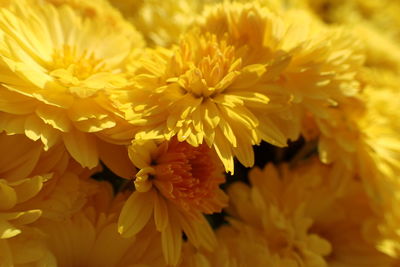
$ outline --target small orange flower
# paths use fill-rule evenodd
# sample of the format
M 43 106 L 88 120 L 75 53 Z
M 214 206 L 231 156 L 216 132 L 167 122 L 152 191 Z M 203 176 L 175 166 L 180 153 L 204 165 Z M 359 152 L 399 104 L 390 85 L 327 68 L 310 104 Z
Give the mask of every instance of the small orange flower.
M 214 151 L 204 144 L 194 148 L 185 142 L 178 142 L 175 138 L 168 142 L 166 141 L 158 145 L 153 141 L 134 141 L 129 148 L 129 155 L 134 165 L 140 169 L 136 176 L 134 183 L 136 189 L 127 201 L 121 212 L 119 220 L 119 232 L 127 238 L 140 232 L 154 214 L 154 220 L 158 231 L 162 232 L 163 253 L 168 264 L 176 265 L 180 257 L 182 242 L 182 231 L 186 234 L 190 242 L 197 247 L 201 246 L 211 250 L 216 243 L 214 233 L 203 216 L 203 213 L 208 214 L 220 211 L 227 203 L 227 196 L 218 186 L 225 181 L 223 167 Z

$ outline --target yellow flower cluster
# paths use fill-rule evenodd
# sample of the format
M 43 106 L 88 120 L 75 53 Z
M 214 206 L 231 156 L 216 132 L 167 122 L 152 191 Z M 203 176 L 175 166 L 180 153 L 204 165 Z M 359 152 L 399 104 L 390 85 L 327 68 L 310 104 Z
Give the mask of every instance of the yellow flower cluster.
M 78 267 L 163 267 L 257 267 L 400 266 L 400 117 L 400 21 L 398 15 L 400 5 L 397 1 L 331 0 L 175 0 L 0 0 L 0 267 Z

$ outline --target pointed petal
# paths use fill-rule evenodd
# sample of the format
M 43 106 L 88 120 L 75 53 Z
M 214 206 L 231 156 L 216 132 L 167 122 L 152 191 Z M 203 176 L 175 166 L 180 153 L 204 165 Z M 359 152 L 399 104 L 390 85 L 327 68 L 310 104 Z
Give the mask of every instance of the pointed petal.
M 116 174 L 121 177 L 128 179 L 132 178 L 136 175 L 136 170 L 128 156 L 128 151 L 126 145 L 114 145 L 103 141 L 99 141 L 98 144 L 100 158 L 105 165 Z
M 161 235 L 162 248 L 166 263 L 173 266 L 177 265 L 180 258 L 182 247 L 182 233 L 180 225 L 177 219 L 177 211 L 174 210 L 174 208 L 169 208 L 169 212 L 171 216 L 169 216 L 169 223 Z
M 123 236 L 128 238 L 136 234 L 142 230 L 149 220 L 153 212 L 154 202 L 154 197 L 155 191 L 151 190 L 143 193 L 137 192 L 133 192 L 126 202 L 123 208 L 119 217 L 118 224 L 118 232 Z
M 164 199 L 160 196 L 156 195 L 155 198 L 154 212 L 154 216 L 156 227 L 157 230 L 161 232 L 164 231 L 168 224 L 169 217 L 168 216 L 168 208 L 166 203 Z
M 96 141 L 94 136 L 90 136 L 90 134 L 83 133 L 78 131 L 73 131 L 63 135 L 64 143 L 68 151 L 74 159 L 80 163 L 84 167 L 93 168 L 98 165 L 98 154 Z

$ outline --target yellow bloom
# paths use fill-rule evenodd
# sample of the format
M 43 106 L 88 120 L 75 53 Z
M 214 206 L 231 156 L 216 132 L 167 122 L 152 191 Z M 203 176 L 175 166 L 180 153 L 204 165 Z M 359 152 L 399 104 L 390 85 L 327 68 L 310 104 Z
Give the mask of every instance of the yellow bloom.
M 28 240 L 33 236 L 38 236 L 35 230 L 28 226 L 34 222 L 44 213 L 37 205 L 30 205 L 33 200 L 39 195 L 53 178 L 56 175 L 62 174 L 65 170 L 69 157 L 65 150 L 60 146 L 56 146 L 45 152 L 41 143 L 31 141 L 23 135 L 17 135 L 9 136 L 0 132 L 0 150 L 3 154 L 0 158 L 0 266 L 14 266 L 19 264 L 39 262 L 45 256 L 42 252 L 42 245 L 38 242 Z M 21 250 L 25 250 L 26 254 L 22 255 Z
M 260 6 L 255 2 L 245 4 L 227 3 L 209 7 L 204 13 L 200 25 L 204 32 L 211 32 L 219 36 L 228 33 L 228 42 L 236 46 L 242 46 L 249 51 L 246 59 L 254 63 L 266 63 L 261 55 L 265 55 L 274 52 L 286 52 L 291 59 L 285 69 L 280 72 L 275 84 L 281 87 L 279 92 L 263 90 L 271 99 L 270 104 L 277 104 L 273 98 L 278 93 L 288 95 L 293 103 L 293 112 L 285 124 L 293 124 L 299 127 L 303 110 L 310 112 L 315 116 L 322 117 L 326 116 L 326 110 L 332 106 L 336 106 L 348 97 L 357 94 L 360 88 L 359 82 L 356 75 L 360 70 L 364 59 L 361 49 L 361 43 L 349 33 L 339 28 L 328 28 L 323 25 L 308 12 L 304 10 L 293 10 L 283 11 L 277 16 L 268 11 L 265 7 Z M 299 133 L 299 129 L 284 132 L 292 139 L 296 139 Z M 279 129 L 284 130 L 283 125 L 279 125 Z
M 294 3 L 299 2 L 304 2 L 303 7 L 308 7 L 315 12 L 316 15 L 322 18 L 325 22 L 330 23 L 351 24 L 360 23 L 367 23 L 372 27 L 379 31 L 382 36 L 386 36 L 393 40 L 400 41 L 400 31 L 399 33 L 400 20 L 397 14 L 400 12 L 400 5 L 398 1 L 386 0 L 381 1 L 369 0 L 306 0 L 304 1 L 290 1 Z
M 400 34 L 399 29 L 400 21 L 397 15 L 400 11 L 400 5 L 397 1 L 353 0 L 304 0 L 300 1 L 296 0 L 289 0 L 286 5 L 289 9 L 298 7 L 308 9 L 323 21 L 328 24 L 337 24 L 352 30 L 362 39 L 366 46 L 367 65 L 381 68 L 390 69 L 398 72 L 400 67 L 399 60 L 400 53 L 398 45 L 400 40 Z
M 362 72 L 362 77 L 365 87 L 358 98 L 349 98 L 336 108 L 330 108 L 327 118 L 317 118 L 314 126 L 319 132 L 319 155 L 322 161 L 327 164 L 333 163 L 333 171 L 341 175 L 340 181 L 348 181 L 345 186 L 348 193 L 336 208 L 347 218 L 347 222 L 337 218 L 327 220 L 316 227 L 333 245 L 342 248 L 332 258 L 337 266 L 346 266 L 360 264 L 371 264 L 379 266 L 391 266 L 393 259 L 398 261 L 400 244 L 398 235 L 396 231 L 400 216 L 397 214 L 399 185 L 397 177 L 399 172 L 400 145 L 399 138 L 400 125 L 397 110 L 400 105 L 398 98 L 398 77 L 389 70 L 365 68 Z M 361 178 L 360 183 L 354 183 L 354 177 Z M 354 203 L 354 208 L 347 207 L 348 203 Z M 363 229 L 363 235 L 354 229 Z M 338 232 L 348 233 L 342 235 Z M 387 254 L 391 259 L 381 253 Z M 367 222 L 361 225 L 361 221 Z
M 98 182 L 92 181 L 96 188 L 94 193 L 87 196 L 88 201 L 83 208 L 62 220 L 46 219 L 42 218 L 33 225 L 45 234 L 41 239 L 47 246 L 48 253 L 52 256 L 48 261 L 46 266 L 80 266 L 95 267 L 102 266 L 106 267 L 141 266 L 166 266 L 162 256 L 161 248 L 159 238 L 159 234 L 152 225 L 148 225 L 141 234 L 135 236 L 130 238 L 124 238 L 120 236 L 117 230 L 117 216 L 123 203 L 126 199 L 127 195 L 120 194 L 114 197 L 111 186 L 104 182 Z
M 120 108 L 131 123 L 141 127 L 136 137 L 140 139 L 168 139 L 176 135 L 179 141 L 186 141 L 195 146 L 205 142 L 214 148 L 223 162 L 227 171 L 233 171 L 233 159 L 235 155 L 244 166 L 252 166 L 254 161 L 252 145 L 259 144 L 263 140 L 277 146 L 285 146 L 288 139 L 295 140 L 299 137 L 303 120 L 309 114 L 315 117 L 325 118 L 329 117 L 329 109 L 338 106 L 349 97 L 357 94 L 360 86 L 356 76 L 364 60 L 358 50 L 358 43 L 341 31 L 328 29 L 322 26 L 306 12 L 288 12 L 278 16 L 254 3 L 243 4 L 224 2 L 226 3 L 212 6 L 204 12 L 202 20 L 198 23 L 201 33 L 195 28 L 183 36 L 179 47 L 168 50 L 163 49 L 151 50 L 144 58 L 135 80 L 135 86 L 117 99 Z
M 120 232 L 123 236 L 130 237 L 140 232 L 153 216 L 157 230 L 161 232 L 161 239 L 164 256 L 168 264 L 176 265 L 180 257 L 182 242 L 182 230 L 186 235 L 189 241 L 197 247 L 201 246 L 208 250 L 212 250 L 215 245 L 215 238 L 211 229 L 203 215 L 221 211 L 226 204 L 227 198 L 223 191 L 218 186 L 224 182 L 223 170 L 213 152 L 205 144 L 194 148 L 185 142 L 179 142 L 174 139 L 158 145 L 153 141 L 134 141 L 129 149 L 130 157 L 134 165 L 140 169 L 134 181 L 136 190 L 129 198 L 122 209 L 118 223 Z
M 352 264 L 372 264 L 374 260 L 364 255 L 369 254 L 377 261 L 372 265 L 383 266 L 397 266 L 388 264 L 392 261 L 400 262 L 400 237 L 397 232 L 400 217 L 398 213 L 399 189 L 398 177 L 400 162 L 400 121 L 397 110 L 400 105 L 398 98 L 398 77 L 386 71 L 365 70 L 366 87 L 361 95 L 363 102 L 354 99 L 353 103 L 341 108 L 342 110 L 332 110 L 333 119 L 318 122 L 321 132 L 319 143 L 320 158 L 326 163 L 333 163 L 336 170 L 346 177 L 353 176 L 360 178 L 365 191 L 348 199 L 346 203 L 359 203 L 351 210 L 347 211 L 349 219 L 356 210 L 358 212 L 353 219 L 353 225 L 331 221 L 337 231 L 344 231 L 348 233 L 346 238 L 335 233 L 330 233 L 332 240 L 342 247 L 342 243 L 348 244 L 342 250 L 352 249 L 340 258 Z M 366 225 L 361 226 L 373 246 L 352 247 L 352 242 L 359 242 L 363 238 L 354 229 L 360 229 L 359 221 L 367 221 Z M 360 201 L 369 202 L 370 208 L 374 210 L 378 216 L 367 219 L 363 219 L 367 215 L 359 213 L 366 211 L 365 205 Z M 375 253 L 376 249 L 389 256 L 391 260 Z M 357 259 L 363 255 L 365 262 L 359 261 L 353 263 L 350 259 Z M 333 227 L 326 224 L 325 228 Z M 369 194 L 366 200 L 365 194 Z
M 32 140 L 41 140 L 47 149 L 62 141 L 71 155 L 84 167 L 94 167 L 98 164 L 97 137 L 109 129 L 111 135 L 116 136 L 118 123 L 124 127 L 124 122 L 115 114 L 108 97 L 110 90 L 125 85 L 124 63 L 130 55 L 142 46 L 143 42 L 138 33 L 129 26 L 129 37 L 125 26 L 120 30 L 100 17 L 89 17 L 81 15 L 80 11 L 64 4 L 58 7 L 45 3 L 40 4 L 27 0 L 17 0 L 8 7 L 0 9 L 0 68 L 1 72 L 0 105 L 1 129 L 10 134 L 23 133 Z
M 367 108 L 366 115 L 358 121 L 360 128 L 364 135 L 364 139 L 370 149 L 369 153 L 375 160 L 378 167 L 384 174 L 387 178 L 396 179 L 400 171 L 400 117 L 397 110 L 400 105 L 398 94 L 398 83 L 400 80 L 397 76 L 387 77 L 390 79 L 385 81 L 385 77 L 380 75 L 381 79 L 381 85 L 376 85 L 372 84 L 365 89 L 363 96 L 365 100 Z
M 0 266 L 13 266 L 17 267 L 30 266 L 55 266 L 54 261 L 52 261 L 52 255 L 48 251 L 45 244 L 42 240 L 43 234 L 35 228 L 24 226 L 23 229 L 23 233 L 12 238 L 8 239 L 0 239 Z
M 7 156 L 0 157 L 0 196 L 1 200 L 0 209 L 0 228 L 2 228 L 2 238 L 8 238 L 17 235 L 21 232 L 17 226 L 12 226 L 14 220 L 17 225 L 29 223 L 35 220 L 41 215 L 42 211 L 35 207 L 30 207 L 25 204 L 30 201 L 40 193 L 44 185 L 49 181 L 52 176 L 62 174 L 65 170 L 69 158 L 65 151 L 58 146 L 54 147 L 46 152 L 42 150 L 43 147 L 41 143 L 31 141 L 22 135 L 8 136 L 1 132 L 0 137 L 0 151 L 7 151 Z M 26 216 L 26 220 L 22 219 Z
M 306 212 L 305 199 L 300 198 L 303 193 L 302 189 L 313 183 L 316 178 L 312 177 L 306 177 L 302 181 L 304 184 L 303 188 L 299 187 L 300 183 L 294 184 L 298 178 L 295 173 L 289 172 L 288 168 L 282 168 L 278 171 L 273 165 L 269 165 L 262 171 L 255 168 L 250 173 L 251 188 L 241 183 L 235 184 L 228 190 L 232 203 L 232 207 L 230 212 L 237 220 L 231 220 L 233 233 L 238 232 L 243 232 L 239 236 L 247 236 L 247 243 L 254 241 L 258 246 L 262 246 L 263 250 L 266 251 L 264 261 L 268 263 L 269 257 L 277 257 L 275 261 L 280 262 L 282 266 L 327 266 L 324 257 L 330 254 L 332 249 L 330 243 L 325 239 L 311 232 L 310 230 L 313 224 L 313 219 Z M 225 238 L 234 239 L 236 234 L 231 234 Z
M 136 125 L 144 125 L 135 138 L 144 139 L 169 139 L 176 135 L 179 141 L 186 141 L 192 145 L 197 146 L 205 141 L 209 146 L 213 146 L 224 164 L 227 171 L 233 172 L 233 158 L 234 154 L 246 166 L 252 166 L 254 161 L 252 145 L 260 143 L 261 139 L 267 140 L 271 143 L 282 146 L 286 144 L 286 139 L 267 118 L 263 120 L 257 112 L 262 108 L 268 109 L 269 98 L 264 94 L 260 92 L 263 87 L 260 80 L 271 80 L 275 78 L 275 73 L 285 66 L 286 57 L 276 55 L 267 66 L 256 64 L 247 65 L 242 63 L 241 51 L 230 45 L 226 41 L 211 34 L 198 36 L 193 33 L 185 36 L 178 47 L 172 51 L 166 50 L 149 50 L 149 58 L 144 60 L 145 73 L 138 75 L 136 79 L 138 88 L 134 88 L 127 92 L 126 99 L 118 100 L 126 105 L 121 107 L 130 122 Z
M 227 211 L 233 217 L 228 219 L 231 225 L 218 230 L 219 241 L 228 249 L 231 260 L 236 261 L 236 266 L 240 266 L 250 260 L 254 266 L 298 266 L 360 266 L 367 262 L 374 266 L 390 266 L 391 260 L 375 248 L 374 236 L 365 236 L 363 228 L 378 217 L 373 209 L 374 205 L 367 196 L 362 183 L 354 180 L 341 178 L 341 174 L 336 172 L 334 168 L 325 166 L 314 159 L 300 165 L 293 169 L 289 169 L 287 165 L 276 167 L 269 165 L 262 171 L 254 168 L 250 173 L 251 187 L 242 183 L 233 184 L 228 190 L 232 204 Z M 213 261 L 218 260 L 218 252 L 207 256 Z
M 387 201 L 391 202 L 396 191 L 391 186 L 391 180 L 395 180 L 400 170 L 400 138 L 398 133 L 400 129 L 399 119 L 396 110 L 400 104 L 397 97 L 397 89 L 398 79 L 395 75 L 380 71 L 376 73 L 372 70 L 365 69 L 364 73 L 365 87 L 359 99 L 349 99 L 348 103 L 343 103 L 339 108 L 330 110 L 331 115 L 327 118 L 318 119 L 317 124 L 320 131 L 318 147 L 321 161 L 328 164 L 334 163 L 338 169 L 342 168 L 347 172 L 347 176 L 357 175 L 361 178 L 372 198 L 380 205 Z
M 348 170 L 354 172 L 356 167 L 355 158 L 354 158 L 358 151 L 362 148 L 363 143 L 361 138 L 362 134 L 360 129 L 357 125 L 356 121 L 359 117 L 364 115 L 365 108 L 363 102 L 358 99 L 351 99 L 351 101 L 344 103 L 337 108 L 332 108 L 329 112 L 327 118 L 317 118 L 315 125 L 319 132 L 318 149 L 321 161 L 326 164 L 335 163 L 343 164 Z

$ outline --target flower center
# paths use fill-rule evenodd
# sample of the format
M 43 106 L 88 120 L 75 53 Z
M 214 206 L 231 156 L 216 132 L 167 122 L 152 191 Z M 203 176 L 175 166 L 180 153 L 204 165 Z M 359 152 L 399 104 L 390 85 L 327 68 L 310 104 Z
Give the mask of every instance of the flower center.
M 99 82 L 95 82 L 100 79 L 89 79 L 95 74 L 106 71 L 106 67 L 104 61 L 96 58 L 93 52 L 90 52 L 86 50 L 80 51 L 74 47 L 64 45 L 63 49 L 57 50 L 56 49 L 53 55 L 53 61 L 51 65 L 50 74 L 56 80 L 63 86 L 68 88 L 71 93 L 79 97 L 83 98 L 91 96 L 97 92 L 101 87 Z
M 235 77 L 239 75 L 239 71 L 241 67 L 241 59 L 236 57 L 234 47 L 229 45 L 224 41 L 218 41 L 214 35 L 207 35 L 200 40 L 196 40 L 196 43 L 190 39 L 182 42 L 178 53 L 180 53 L 180 57 L 175 57 L 175 60 L 182 61 L 186 63 L 184 74 L 181 75 L 178 82 L 185 92 L 192 94 L 195 98 L 206 97 L 213 97 L 224 90 L 233 82 Z M 195 48 L 193 52 L 189 54 L 189 50 Z
M 225 204 L 225 199 L 219 200 L 214 200 L 220 196 L 219 191 L 219 184 L 223 183 L 225 179 L 223 173 L 223 169 L 217 158 L 213 157 L 212 150 L 204 144 L 194 148 L 185 142 L 178 142 L 175 138 L 172 141 L 163 143 L 159 148 L 158 155 L 153 160 L 153 166 L 154 172 L 148 178 L 163 196 L 174 203 L 182 209 L 188 212 L 192 211 L 200 211 L 206 213 L 212 213 L 220 210 Z M 164 150 L 164 154 L 159 152 Z
M 83 52 L 77 51 L 76 47 L 66 45 L 61 49 L 55 51 L 53 57 L 52 70 L 50 74 L 58 78 L 62 77 L 58 77 L 61 72 L 65 72 L 69 74 L 69 76 L 76 78 L 78 80 L 84 80 L 96 73 L 100 72 L 105 69 L 105 65 L 103 61 L 96 58 L 93 52 L 89 52 L 85 49 Z

